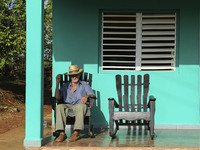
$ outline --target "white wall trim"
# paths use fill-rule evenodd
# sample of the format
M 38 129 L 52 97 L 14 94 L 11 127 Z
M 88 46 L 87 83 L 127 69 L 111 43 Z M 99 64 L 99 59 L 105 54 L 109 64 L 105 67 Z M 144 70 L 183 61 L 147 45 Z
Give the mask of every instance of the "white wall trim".
M 155 129 L 200 129 L 200 124 L 156 124 L 155 127 Z
M 178 129 L 176 130 L 181 129 L 187 129 L 191 130 L 196 129 L 200 129 L 200 124 L 155 124 L 155 129 Z M 110 127 L 109 126 L 105 124 L 96 124 L 98 125 L 93 125 L 93 128 L 101 128 L 105 129 Z M 73 126 L 69 125 L 66 125 L 65 129 L 73 129 Z M 120 129 L 124 129 L 128 128 L 128 126 L 119 126 Z M 88 128 L 87 124 L 85 127 L 86 128 Z M 135 127 L 137 128 L 140 126 Z M 144 126 L 141 127 L 144 128 Z M 131 128 L 133 128 L 132 126 Z
M 43 139 L 39 140 L 24 140 L 24 147 L 41 147 L 43 144 Z

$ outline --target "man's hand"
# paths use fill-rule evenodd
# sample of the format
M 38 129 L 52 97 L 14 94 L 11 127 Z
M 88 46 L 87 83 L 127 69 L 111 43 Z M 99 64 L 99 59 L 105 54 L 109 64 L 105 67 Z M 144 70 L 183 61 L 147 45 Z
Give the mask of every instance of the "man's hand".
M 59 84 L 61 80 L 61 74 L 58 74 L 56 77 L 56 84 Z
M 86 95 L 82 97 L 81 102 L 81 103 L 85 104 L 86 103 L 89 96 L 90 95 Z
M 60 100 L 59 85 L 59 84 L 61 80 L 61 74 L 58 74 L 56 77 L 56 83 L 55 96 L 57 100 Z

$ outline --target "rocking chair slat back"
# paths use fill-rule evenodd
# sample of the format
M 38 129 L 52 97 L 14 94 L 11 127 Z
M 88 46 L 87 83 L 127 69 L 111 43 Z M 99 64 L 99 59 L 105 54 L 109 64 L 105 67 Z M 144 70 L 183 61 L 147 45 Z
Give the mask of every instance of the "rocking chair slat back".
M 124 77 L 124 104 L 125 112 L 128 112 L 129 111 L 129 107 L 128 96 L 128 77 L 126 74 Z
M 144 84 L 143 89 L 144 87 L 143 92 L 144 90 L 143 96 L 143 100 L 144 112 L 147 112 L 147 98 L 149 90 L 149 74 L 145 74 L 144 77 Z
M 68 76 L 66 74 L 64 80 L 66 83 L 68 80 Z
M 87 81 L 87 79 L 88 73 L 84 73 L 84 76 L 83 81 Z
M 121 77 L 122 76 L 118 75 L 116 77 L 116 86 L 118 95 L 119 105 L 119 111 L 122 111 L 122 88 Z
M 138 75 L 137 78 L 137 112 L 141 112 L 141 88 L 142 84 L 141 79 L 142 78 L 141 75 Z
M 92 85 L 92 74 L 89 74 L 89 80 L 88 81 L 91 88 Z
M 131 111 L 134 112 L 135 112 L 135 75 L 131 75 Z
M 149 75 L 147 74 L 145 74 L 142 83 L 142 76 L 140 75 L 137 76 L 137 81 L 136 81 L 135 77 L 136 77 L 135 75 L 131 75 L 131 82 L 129 85 L 129 79 L 128 75 L 124 75 L 123 78 L 123 84 L 121 75 L 116 75 L 116 85 L 118 97 L 119 103 L 119 111 L 123 111 L 127 112 L 132 111 L 130 112 L 147 112 L 147 98 L 149 90 Z M 130 96 L 129 95 L 129 88 L 130 90 Z M 130 98 L 130 102 L 129 103 L 129 98 Z M 137 84 L 135 83 L 137 82 Z M 143 93 L 143 97 L 142 95 Z M 123 109 L 124 107 L 124 111 Z M 131 107 L 131 110 L 130 109 Z

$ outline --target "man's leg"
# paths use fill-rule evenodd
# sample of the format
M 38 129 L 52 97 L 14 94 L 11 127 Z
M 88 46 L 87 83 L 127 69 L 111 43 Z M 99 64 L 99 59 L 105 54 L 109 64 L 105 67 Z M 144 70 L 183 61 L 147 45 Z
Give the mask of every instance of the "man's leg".
M 84 130 L 84 119 L 87 108 L 87 105 L 82 103 L 80 103 L 75 105 L 72 107 L 72 108 L 75 114 L 75 117 L 74 130 Z
M 69 112 L 65 109 L 68 109 L 67 105 L 65 104 L 60 104 L 56 106 L 56 130 L 65 130 L 66 120 L 67 112 Z
M 72 108 L 75 114 L 75 118 L 74 129 L 74 133 L 70 136 L 68 140 L 74 142 L 72 141 L 76 141 L 79 137 L 79 131 L 84 129 L 84 120 L 85 114 L 87 110 L 87 108 L 86 104 L 79 103 L 79 104 L 74 105 Z
M 54 141 L 60 142 L 64 141 L 67 137 L 65 133 L 66 118 L 68 111 L 68 106 L 65 104 L 59 104 L 58 106 L 57 104 L 56 111 L 56 132 L 57 130 L 61 131 L 60 134 L 60 136 L 56 138 L 56 140 Z

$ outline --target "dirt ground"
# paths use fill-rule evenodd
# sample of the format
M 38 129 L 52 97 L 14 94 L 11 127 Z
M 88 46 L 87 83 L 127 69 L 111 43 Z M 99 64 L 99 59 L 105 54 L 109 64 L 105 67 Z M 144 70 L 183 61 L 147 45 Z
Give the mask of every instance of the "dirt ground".
M 7 79 L 2 79 L 1 77 L 0 82 L 0 134 L 4 133 L 10 130 L 21 126 L 25 126 L 25 81 L 10 81 Z M 50 101 L 51 93 L 51 89 L 49 85 L 45 81 L 45 85 L 44 96 L 45 94 L 44 101 L 44 116 L 50 115 L 52 111 Z

